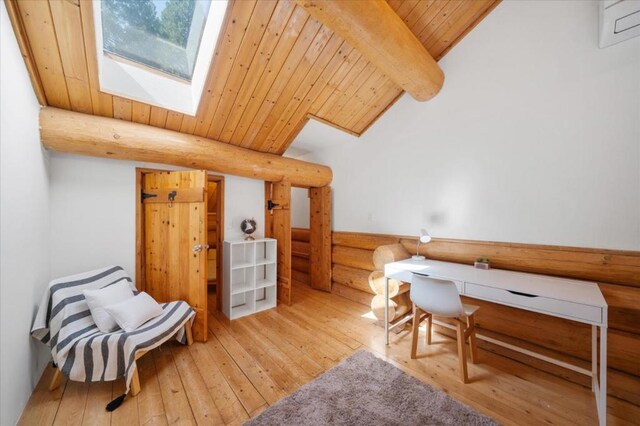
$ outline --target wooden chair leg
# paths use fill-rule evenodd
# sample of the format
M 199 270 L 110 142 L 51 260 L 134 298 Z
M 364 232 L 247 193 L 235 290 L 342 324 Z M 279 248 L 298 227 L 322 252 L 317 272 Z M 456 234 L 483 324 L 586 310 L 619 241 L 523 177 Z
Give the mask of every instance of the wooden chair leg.
M 421 312 L 420 308 L 413 304 L 413 324 L 412 335 L 411 358 L 416 360 L 417 354 L 417 348 L 419 332 L 419 327 Z
M 139 379 L 138 369 L 137 366 L 134 372 L 131 384 L 131 396 L 136 396 L 141 390 L 140 380 Z
M 458 320 L 456 321 L 457 337 L 458 352 L 460 376 L 464 384 L 468 383 L 468 378 L 466 357 L 465 332 L 465 325 L 462 321 Z
M 53 391 L 59 387 L 63 379 L 63 375 L 61 371 L 57 368 L 55 368 L 55 371 L 50 383 L 49 387 L 49 391 Z
M 187 322 L 185 325 L 185 332 L 187 341 L 187 345 L 192 345 L 193 341 L 192 333 L 192 329 L 191 325 L 189 321 L 187 321 Z
M 426 323 L 426 344 L 431 346 L 432 332 L 433 315 L 429 313 L 427 314 Z
M 475 331 L 475 320 L 473 315 L 467 317 L 467 331 L 469 335 L 470 355 L 471 362 L 475 365 L 478 361 L 477 345 Z

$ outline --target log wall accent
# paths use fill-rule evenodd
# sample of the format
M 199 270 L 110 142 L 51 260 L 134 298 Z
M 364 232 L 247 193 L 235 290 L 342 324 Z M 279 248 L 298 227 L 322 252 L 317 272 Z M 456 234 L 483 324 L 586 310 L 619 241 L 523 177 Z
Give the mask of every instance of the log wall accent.
M 273 182 L 281 182 L 284 178 L 292 184 L 302 187 L 321 187 L 329 184 L 332 179 L 332 172 L 328 167 L 272 154 L 262 153 L 205 138 L 112 118 L 101 117 L 49 107 L 40 110 L 40 135 L 42 143 L 46 148 L 61 152 L 114 159 L 148 162 L 201 169 Z
M 432 259 L 470 264 L 478 257 L 488 257 L 495 268 L 505 269 L 593 281 L 598 283 L 609 305 L 609 374 L 609 395 L 640 405 L 640 306 L 640 252 L 508 243 L 472 241 L 434 238 L 431 243 L 420 246 L 420 253 Z M 476 321 L 479 333 L 569 362 L 589 368 L 591 327 L 570 321 L 473 299 L 472 303 L 481 306 Z M 402 243 L 410 253 L 415 252 L 417 237 L 410 237 L 342 232 L 332 232 L 333 287 L 332 292 L 368 306 L 374 296 L 366 281 L 370 271 L 375 269 L 372 260 L 373 251 L 380 245 Z M 589 378 L 579 374 L 481 340 L 480 347 L 503 355 L 583 385 L 590 386 Z M 437 331 L 447 334 L 451 331 L 436 326 Z
M 292 251 L 291 253 L 292 280 L 305 285 L 310 286 L 310 268 L 309 264 L 310 246 L 310 229 L 292 228 Z

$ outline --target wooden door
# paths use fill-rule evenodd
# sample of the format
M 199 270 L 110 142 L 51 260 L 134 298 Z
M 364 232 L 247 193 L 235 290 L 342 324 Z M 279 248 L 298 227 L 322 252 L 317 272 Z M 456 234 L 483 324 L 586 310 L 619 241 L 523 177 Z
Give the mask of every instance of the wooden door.
M 291 186 L 290 182 L 284 181 L 271 183 L 267 182 L 265 188 L 265 197 L 267 201 L 271 200 L 276 205 L 270 210 L 266 206 L 265 225 L 265 236 L 277 239 L 277 299 L 289 305 L 291 304 L 291 225 L 290 208 Z
M 183 299 L 197 311 L 193 329 L 194 340 L 207 341 L 207 204 L 206 191 L 207 175 L 205 171 L 164 171 L 144 174 L 141 197 L 144 210 L 144 258 L 145 290 L 159 302 L 166 302 Z

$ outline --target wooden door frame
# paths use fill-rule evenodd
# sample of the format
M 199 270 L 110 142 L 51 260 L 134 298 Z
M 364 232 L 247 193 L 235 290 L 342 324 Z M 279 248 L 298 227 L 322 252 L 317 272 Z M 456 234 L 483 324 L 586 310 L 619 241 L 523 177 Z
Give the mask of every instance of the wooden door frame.
M 216 199 L 217 206 L 216 210 L 217 224 L 216 265 L 216 309 L 221 312 L 222 306 L 224 286 L 223 282 L 224 276 L 223 272 L 224 220 L 224 202 L 225 180 L 224 176 L 219 175 L 207 174 L 207 182 L 217 182 L 217 190 Z
M 135 267 L 136 273 L 135 283 L 138 290 L 145 291 L 146 285 L 145 267 L 144 232 L 145 227 L 144 218 L 144 210 L 143 205 L 139 198 L 143 188 L 143 180 L 145 174 L 171 171 L 167 169 L 155 169 L 136 167 L 136 174 L 135 192 L 136 200 L 136 241 L 135 245 L 136 249 L 136 263 Z M 224 236 L 224 176 L 209 174 L 207 171 L 207 182 L 213 181 L 218 183 L 217 199 L 218 219 L 218 242 L 219 246 L 216 254 L 217 280 L 216 294 L 217 302 L 217 310 L 221 309 L 223 287 L 222 276 L 218 271 L 222 271 L 222 255 Z

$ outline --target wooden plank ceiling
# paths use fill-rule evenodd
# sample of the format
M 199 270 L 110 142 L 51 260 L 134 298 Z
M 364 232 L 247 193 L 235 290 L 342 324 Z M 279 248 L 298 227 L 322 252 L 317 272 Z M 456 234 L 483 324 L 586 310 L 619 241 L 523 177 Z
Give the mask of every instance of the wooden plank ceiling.
M 92 8 L 91 2 L 86 0 L 6 0 L 40 103 L 51 106 L 142 123 L 209 138 L 263 152 L 283 153 L 311 116 L 357 136 L 365 131 L 403 93 L 400 88 L 332 31 L 311 17 L 291 0 L 238 0 L 230 2 L 229 8 L 198 112 L 195 117 L 101 92 L 99 87 Z M 389 0 L 390 4 L 434 58 L 438 61 L 463 37 L 496 6 L 499 0 Z

